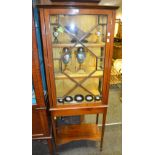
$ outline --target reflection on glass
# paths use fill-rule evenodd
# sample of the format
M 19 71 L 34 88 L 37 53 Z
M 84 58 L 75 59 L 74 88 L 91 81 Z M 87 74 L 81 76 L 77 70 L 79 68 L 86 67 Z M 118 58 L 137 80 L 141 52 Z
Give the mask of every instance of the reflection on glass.
M 32 83 L 32 105 L 35 105 L 36 103 L 36 98 L 34 88 Z

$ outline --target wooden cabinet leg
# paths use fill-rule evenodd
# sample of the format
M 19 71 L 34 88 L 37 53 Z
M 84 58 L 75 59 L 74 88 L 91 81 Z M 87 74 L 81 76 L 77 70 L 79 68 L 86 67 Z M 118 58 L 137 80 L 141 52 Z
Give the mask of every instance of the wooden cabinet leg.
M 47 140 L 49 149 L 51 155 L 53 155 L 53 149 L 51 139 L 49 139 Z
M 99 113 L 98 115 L 97 113 L 96 120 L 96 124 L 98 124 Z
M 84 115 L 80 115 L 80 124 L 83 124 L 84 120 Z
M 100 147 L 100 151 L 102 151 L 103 145 L 104 132 L 105 128 L 106 116 L 107 112 L 107 108 L 105 108 L 103 114 L 102 125 L 101 138 Z
M 59 149 L 57 144 L 56 147 L 56 155 L 59 155 Z

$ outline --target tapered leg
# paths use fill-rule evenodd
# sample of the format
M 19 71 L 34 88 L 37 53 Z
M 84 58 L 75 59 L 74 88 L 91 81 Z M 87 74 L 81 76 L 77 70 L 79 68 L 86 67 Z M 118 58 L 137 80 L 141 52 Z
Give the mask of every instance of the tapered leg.
M 47 140 L 49 149 L 51 155 L 53 155 L 53 149 L 51 139 L 49 139 Z
M 83 124 L 84 120 L 84 115 L 80 115 L 80 124 Z
M 54 148 L 56 149 L 54 149 L 56 153 L 56 155 L 58 151 L 56 142 L 56 138 L 57 130 L 56 121 L 52 115 L 51 119 L 52 127 L 52 132 L 53 136 Z
M 56 155 L 59 155 L 59 149 L 57 144 L 56 147 Z
M 103 146 L 103 142 L 104 134 L 105 124 L 106 118 L 107 108 L 105 108 L 103 114 L 102 125 L 101 138 L 100 147 L 100 151 L 102 151 Z
M 96 120 L 96 124 L 98 124 L 99 113 L 98 115 L 97 113 Z

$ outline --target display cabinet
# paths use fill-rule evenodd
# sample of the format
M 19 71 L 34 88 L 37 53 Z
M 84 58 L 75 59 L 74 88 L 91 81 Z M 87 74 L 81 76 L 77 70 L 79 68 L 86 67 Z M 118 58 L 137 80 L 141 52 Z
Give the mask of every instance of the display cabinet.
M 50 152 L 52 155 L 52 146 L 51 139 L 50 127 L 48 123 L 47 113 L 46 109 L 47 105 L 47 93 L 44 91 L 43 90 L 42 82 L 40 70 L 39 60 L 38 51 L 37 45 L 36 38 L 35 30 L 34 21 L 32 21 L 33 25 L 32 23 L 32 140 L 47 140 Z
M 102 149 L 104 130 L 108 105 L 108 98 L 112 56 L 113 48 L 113 40 L 115 20 L 115 10 L 119 7 L 115 6 L 103 6 L 96 4 L 64 3 L 63 4 L 53 3 L 49 1 L 41 1 L 40 3 L 36 3 L 36 5 L 39 9 L 40 14 L 41 28 L 45 66 L 48 91 L 50 107 L 49 111 L 51 112 L 52 118 L 52 124 L 55 142 L 56 146 L 73 141 L 82 140 L 89 140 L 100 141 L 100 149 Z M 85 115 L 88 114 L 96 114 L 96 122 L 88 124 L 83 123 L 71 125 L 57 125 L 57 119 L 59 118 L 69 116 Z M 98 126 L 98 117 L 100 113 L 103 115 L 102 126 L 101 130 Z

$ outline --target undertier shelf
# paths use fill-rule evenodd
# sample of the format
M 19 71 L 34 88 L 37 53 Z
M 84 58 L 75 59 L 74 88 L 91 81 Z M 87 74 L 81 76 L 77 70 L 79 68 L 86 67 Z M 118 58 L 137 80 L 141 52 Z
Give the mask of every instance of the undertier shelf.
M 72 141 L 85 140 L 90 140 L 97 141 L 101 140 L 101 133 L 98 126 L 95 124 L 80 124 L 76 125 L 67 125 L 59 127 L 57 134 L 57 140 L 56 142 L 58 145 L 68 143 Z

